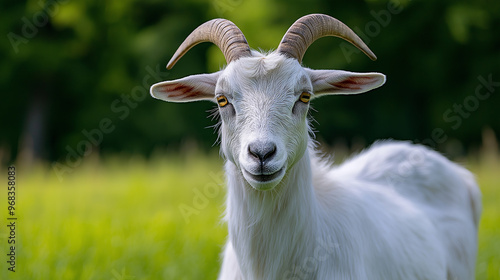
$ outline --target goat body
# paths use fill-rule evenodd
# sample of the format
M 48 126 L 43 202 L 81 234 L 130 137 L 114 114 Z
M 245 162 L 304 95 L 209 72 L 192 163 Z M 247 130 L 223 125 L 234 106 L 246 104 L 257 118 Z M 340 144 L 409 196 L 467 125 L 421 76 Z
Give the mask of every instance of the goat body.
M 302 67 L 300 62 L 307 46 L 317 38 L 328 35 L 339 36 L 353 43 L 371 58 L 376 57 L 353 32 L 337 20 L 325 15 L 310 15 L 298 20 L 285 35 L 277 51 L 266 54 L 250 50 L 240 30 L 229 21 L 217 19 L 203 24 L 186 39 L 169 63 L 169 68 L 192 46 L 202 41 L 213 41 L 221 48 L 228 62 L 227 68 L 215 73 L 195 75 L 172 81 L 161 82 L 152 86 L 151 94 L 156 98 L 172 102 L 208 100 L 219 104 L 221 151 L 226 160 L 225 166 L 228 190 L 225 217 L 229 232 L 219 279 L 372 279 L 389 280 L 413 279 L 446 280 L 473 279 L 477 244 L 477 230 L 481 209 L 480 192 L 471 173 L 423 146 L 391 141 L 380 142 L 340 166 L 329 166 L 315 154 L 308 117 L 309 101 L 326 95 L 362 93 L 381 86 L 385 81 L 385 75 L 378 73 L 358 73 L 336 70 L 314 70 Z
M 232 162 L 226 162 L 226 171 L 228 179 L 227 218 L 229 229 L 229 240 L 226 246 L 220 279 L 439 279 L 474 279 L 477 227 L 480 211 L 480 195 L 471 173 L 425 147 L 404 142 L 387 141 L 375 144 L 371 148 L 343 164 L 333 168 L 318 159 L 314 152 L 305 153 L 303 157 L 292 169 L 276 191 L 262 193 L 250 188 Z

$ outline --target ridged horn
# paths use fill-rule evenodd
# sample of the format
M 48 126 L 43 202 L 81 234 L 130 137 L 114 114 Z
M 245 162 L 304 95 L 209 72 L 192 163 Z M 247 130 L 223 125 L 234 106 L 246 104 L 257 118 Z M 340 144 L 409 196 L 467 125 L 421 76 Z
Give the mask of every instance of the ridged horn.
M 280 42 L 278 49 L 279 52 L 291 58 L 295 58 L 301 63 L 304 55 L 308 47 L 316 40 L 322 37 L 329 36 L 339 37 L 351 43 L 373 60 L 377 59 L 375 55 L 359 37 L 348 27 L 340 21 L 330 16 L 322 14 L 313 14 L 304 16 L 296 21 L 288 30 Z
M 228 63 L 244 56 L 251 56 L 251 52 L 248 44 L 242 32 L 235 24 L 228 20 L 224 19 L 214 19 L 209 21 L 208 21 L 196 28 L 184 41 L 179 47 L 167 65 L 167 69 L 171 69 L 182 56 L 193 47 L 198 44 L 204 42 L 211 42 L 218 46 L 223 53 L 227 63 Z

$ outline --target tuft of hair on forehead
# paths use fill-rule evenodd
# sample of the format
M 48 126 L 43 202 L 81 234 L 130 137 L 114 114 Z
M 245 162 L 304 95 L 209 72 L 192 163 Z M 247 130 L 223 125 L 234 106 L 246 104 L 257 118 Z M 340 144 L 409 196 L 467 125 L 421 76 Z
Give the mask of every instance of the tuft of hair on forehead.
M 309 80 L 305 72 L 296 59 L 289 58 L 275 51 L 266 53 L 264 52 L 252 51 L 252 56 L 240 58 L 227 65 L 217 83 L 220 92 L 231 92 L 236 96 L 245 92 L 247 97 L 249 92 L 256 92 L 285 97 L 288 93 L 297 91 L 295 87 L 303 87 L 303 84 L 307 84 Z M 299 86 L 298 83 L 304 83 Z
M 272 72 L 286 67 L 294 62 L 293 60 L 286 57 L 282 55 L 275 51 L 273 52 L 264 53 L 256 51 L 252 51 L 252 57 L 247 57 L 241 58 L 241 63 L 237 66 L 249 77 L 260 77 L 268 75 Z

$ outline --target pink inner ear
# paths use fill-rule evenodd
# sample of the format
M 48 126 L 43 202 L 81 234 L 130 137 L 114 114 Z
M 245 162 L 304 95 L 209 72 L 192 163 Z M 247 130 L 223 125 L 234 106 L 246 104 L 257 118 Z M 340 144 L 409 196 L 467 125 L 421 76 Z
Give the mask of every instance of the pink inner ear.
M 342 89 L 346 89 L 359 90 L 363 89 L 363 85 L 368 85 L 374 82 L 375 80 L 374 78 L 370 77 L 349 77 L 339 82 L 330 83 L 328 83 L 334 87 Z
M 169 98 L 182 99 L 190 99 L 196 97 L 202 96 L 203 94 L 202 92 L 194 90 L 194 87 L 185 85 L 183 84 L 173 84 L 171 85 L 164 85 L 159 87 L 159 91 L 160 91 L 166 94 Z

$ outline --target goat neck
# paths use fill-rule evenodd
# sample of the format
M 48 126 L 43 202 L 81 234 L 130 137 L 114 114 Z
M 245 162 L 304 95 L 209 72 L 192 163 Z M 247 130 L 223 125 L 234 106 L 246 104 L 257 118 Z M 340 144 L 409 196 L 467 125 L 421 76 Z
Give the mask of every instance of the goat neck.
M 312 184 L 311 166 L 309 153 L 307 151 L 298 162 L 288 170 L 284 178 L 275 189 L 268 191 L 259 191 L 252 188 L 244 178 L 240 170 L 231 161 L 227 161 L 226 166 L 228 185 L 228 191 L 226 217 L 228 224 L 230 241 L 238 258 L 246 261 L 240 263 L 243 275 L 247 275 L 249 279 L 278 279 L 291 271 L 302 262 L 301 258 L 307 255 L 309 241 L 315 241 L 318 225 L 317 219 L 319 210 Z

